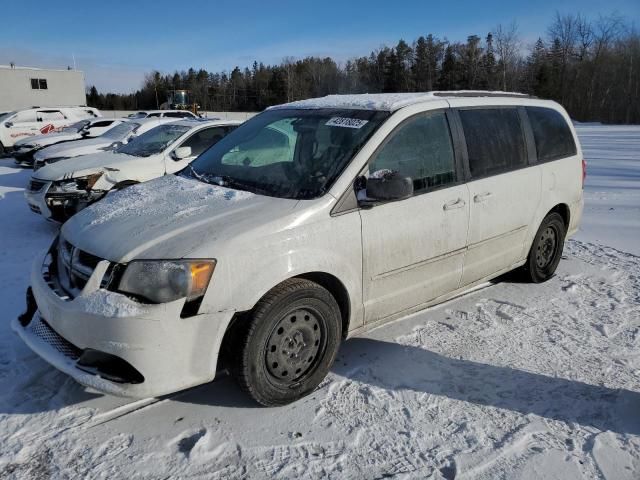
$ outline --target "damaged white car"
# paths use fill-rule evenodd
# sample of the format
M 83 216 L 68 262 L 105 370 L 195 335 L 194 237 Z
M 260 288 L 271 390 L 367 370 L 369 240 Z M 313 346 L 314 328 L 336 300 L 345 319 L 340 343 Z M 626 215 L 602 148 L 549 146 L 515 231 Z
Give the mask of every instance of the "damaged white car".
M 63 222 L 83 208 L 105 196 L 110 191 L 117 190 L 158 177 L 180 171 L 205 150 L 216 143 L 240 123 L 235 121 L 214 121 L 184 120 L 156 126 L 113 151 L 104 152 L 63 160 L 43 167 L 34 172 L 25 195 L 31 210 L 42 215 L 46 218 L 58 222 Z
M 152 118 L 150 119 L 140 119 L 136 120 L 122 119 L 121 123 L 98 137 L 89 139 L 75 140 L 56 145 L 52 145 L 42 149 L 34 153 L 34 170 L 37 170 L 45 165 L 72 158 L 107 151 L 111 151 L 120 146 L 127 143 L 137 136 L 159 125 L 175 121 L 175 119 L 165 118 Z
M 577 231 L 582 213 L 585 166 L 578 140 L 566 111 L 558 104 L 521 95 L 487 92 L 433 92 L 425 93 L 336 96 L 307 100 L 272 108 L 247 121 L 191 163 L 184 171 L 116 192 L 70 218 L 51 247 L 34 261 L 26 311 L 12 326 L 37 354 L 81 383 L 107 393 L 135 397 L 158 396 L 213 380 L 221 364 L 228 368 L 246 392 L 262 405 L 282 405 L 306 395 L 318 386 L 331 367 L 343 338 L 446 300 L 517 267 L 530 282 L 542 282 L 552 276 L 562 256 L 564 239 Z
M 64 128 L 59 132 L 25 138 L 16 142 L 12 154 L 16 164 L 26 167 L 34 167 L 34 154 L 44 148 L 66 142 L 78 140 L 95 138 L 100 136 L 124 121 L 123 119 L 111 119 L 99 118 L 83 120 Z

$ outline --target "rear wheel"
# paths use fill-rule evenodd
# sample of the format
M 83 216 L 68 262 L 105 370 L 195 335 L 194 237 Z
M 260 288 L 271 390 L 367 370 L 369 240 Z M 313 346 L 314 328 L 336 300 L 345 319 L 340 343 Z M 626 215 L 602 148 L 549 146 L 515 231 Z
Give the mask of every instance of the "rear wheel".
M 325 377 L 334 362 L 339 347 L 341 335 L 341 315 L 337 302 L 328 291 L 316 283 L 302 279 L 290 279 L 273 289 L 258 302 L 250 317 L 241 323 L 236 353 L 231 363 L 231 370 L 241 387 L 259 403 L 265 406 L 283 405 L 294 401 L 313 391 Z
M 524 268 L 524 272 L 527 279 L 535 283 L 539 283 L 547 280 L 552 277 L 560 261 L 562 254 L 566 232 L 566 228 L 563 219 L 559 214 L 554 212 L 546 216 L 542 222 L 536 234 Z

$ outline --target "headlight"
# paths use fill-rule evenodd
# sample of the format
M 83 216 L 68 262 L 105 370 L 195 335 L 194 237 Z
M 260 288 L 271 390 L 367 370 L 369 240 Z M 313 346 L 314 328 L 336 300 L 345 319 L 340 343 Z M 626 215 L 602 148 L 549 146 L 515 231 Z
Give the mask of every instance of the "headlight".
M 165 261 L 153 260 L 155 261 L 133 261 L 128 264 L 119 283 L 118 291 L 141 297 L 155 303 L 165 303 L 184 298 L 188 301 L 196 299 L 204 295 L 207 288 L 216 264 L 215 260 L 187 260 Z
M 53 184 L 49 191 L 54 192 L 70 193 L 82 190 L 86 191 L 91 189 L 103 174 L 102 172 L 91 174 L 91 175 L 53 182 Z

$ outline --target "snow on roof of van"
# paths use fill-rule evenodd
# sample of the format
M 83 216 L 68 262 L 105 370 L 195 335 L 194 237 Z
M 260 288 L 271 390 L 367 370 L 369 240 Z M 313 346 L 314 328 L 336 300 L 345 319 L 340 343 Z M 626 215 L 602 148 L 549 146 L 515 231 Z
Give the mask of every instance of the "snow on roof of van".
M 469 97 L 513 97 L 532 98 L 528 95 L 519 93 L 496 91 L 463 90 L 461 91 L 438 91 L 407 93 L 354 94 L 342 95 L 330 95 L 323 97 L 296 101 L 270 107 L 270 109 L 299 108 L 305 109 L 336 108 L 368 110 L 394 111 L 413 104 L 450 98 Z

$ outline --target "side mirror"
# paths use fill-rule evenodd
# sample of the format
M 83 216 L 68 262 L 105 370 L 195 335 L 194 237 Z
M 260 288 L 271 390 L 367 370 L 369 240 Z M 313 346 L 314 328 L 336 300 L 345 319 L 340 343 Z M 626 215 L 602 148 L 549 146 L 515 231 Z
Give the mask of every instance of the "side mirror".
M 189 157 L 192 156 L 192 151 L 191 147 L 187 146 L 188 147 L 179 147 L 174 150 L 171 155 L 172 158 L 177 161 L 177 160 L 181 160 Z
M 11 122 L 6 122 L 5 125 L 6 128 L 10 128 L 13 127 L 13 123 Z
M 382 170 L 375 173 L 367 179 L 366 186 L 366 194 L 367 198 L 377 201 L 398 200 L 411 197 L 414 191 L 413 184 L 413 180 L 409 177 L 403 176 L 395 172 L 388 170 Z

